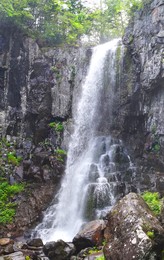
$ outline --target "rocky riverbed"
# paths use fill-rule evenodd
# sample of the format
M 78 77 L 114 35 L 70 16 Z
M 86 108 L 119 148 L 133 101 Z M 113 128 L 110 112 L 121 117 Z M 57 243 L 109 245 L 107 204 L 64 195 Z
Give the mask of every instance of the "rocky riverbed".
M 107 215 L 104 219 L 92 221 L 84 225 L 77 235 L 74 238 L 72 242 L 65 242 L 61 240 L 48 242 L 44 245 L 41 239 L 37 238 L 25 240 L 8 238 L 0 238 L 0 259 L 21 260 L 33 259 L 40 260 L 94 260 L 99 259 L 116 260 L 121 260 L 125 259 L 130 260 L 134 259 L 138 260 L 145 259 L 151 259 L 153 260 L 162 259 L 163 255 L 164 235 L 164 229 L 159 219 L 164 218 L 161 215 L 158 220 L 148 206 L 140 196 L 134 193 L 130 193 L 119 201 Z

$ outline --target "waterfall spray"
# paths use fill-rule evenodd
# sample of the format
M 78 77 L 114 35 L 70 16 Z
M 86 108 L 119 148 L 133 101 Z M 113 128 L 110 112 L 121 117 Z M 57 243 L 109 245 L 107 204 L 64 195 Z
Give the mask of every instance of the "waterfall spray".
M 67 241 L 71 241 L 78 231 L 84 222 L 102 216 L 103 212 L 109 209 L 115 202 L 115 192 L 118 175 L 115 162 L 115 155 L 120 145 L 120 141 L 114 142 L 110 135 L 106 136 L 100 130 L 102 122 L 104 119 L 100 108 L 102 105 L 102 94 L 104 90 L 104 70 L 109 78 L 108 87 L 110 91 L 110 98 L 107 110 L 111 110 L 113 91 L 116 81 L 116 71 L 115 67 L 116 57 L 116 52 L 119 40 L 112 41 L 98 46 L 93 49 L 93 53 L 88 73 L 82 89 L 81 97 L 78 103 L 74 121 L 75 121 L 74 132 L 71 137 L 69 145 L 65 175 L 59 192 L 56 197 L 57 203 L 51 206 L 46 212 L 42 223 L 36 227 L 37 236 L 40 236 L 44 242 L 60 239 Z M 109 68 L 106 68 L 106 62 L 108 59 Z

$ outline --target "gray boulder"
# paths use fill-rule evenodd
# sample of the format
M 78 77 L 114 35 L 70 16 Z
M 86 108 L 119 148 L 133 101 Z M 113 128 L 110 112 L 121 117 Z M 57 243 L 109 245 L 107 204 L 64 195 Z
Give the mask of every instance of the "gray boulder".
M 145 260 L 149 259 L 153 260 L 158 259 L 162 259 L 162 252 L 164 241 L 164 230 L 158 220 L 153 214 L 150 210 L 147 205 L 142 198 L 138 195 L 134 193 L 130 193 L 121 200 L 113 207 L 112 211 L 108 213 L 107 218 L 108 223 L 104 235 L 107 243 L 104 248 L 104 254 L 107 260 L 133 260 L 131 259 L 140 260 Z
M 75 250 L 75 248 L 73 244 L 71 243 L 67 243 L 62 240 L 58 240 L 57 242 L 50 242 L 46 243 L 44 247 L 43 246 L 43 250 L 46 256 L 51 260 L 69 260 L 72 255 L 74 254 Z

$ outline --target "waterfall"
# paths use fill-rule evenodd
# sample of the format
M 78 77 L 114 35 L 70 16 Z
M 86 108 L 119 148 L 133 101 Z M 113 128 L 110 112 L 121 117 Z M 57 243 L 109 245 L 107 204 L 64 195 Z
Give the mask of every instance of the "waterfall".
M 123 181 L 126 182 L 121 175 L 125 167 L 130 173 L 132 166 L 129 157 L 123 147 L 121 141 L 112 139 L 109 135 L 109 130 L 107 136 L 103 127 L 106 123 L 105 130 L 110 122 L 112 114 L 112 105 L 114 88 L 116 83 L 116 52 L 119 40 L 113 40 L 109 42 L 93 48 L 93 53 L 88 73 L 85 81 L 82 87 L 81 97 L 78 104 L 74 119 L 75 123 L 74 130 L 70 140 L 67 159 L 66 172 L 60 190 L 55 199 L 57 202 L 49 208 L 46 212 L 42 223 L 37 226 L 35 230 L 38 236 L 42 238 L 44 242 L 62 239 L 70 242 L 79 230 L 82 224 L 86 221 L 100 217 L 114 204 L 117 198 L 118 191 L 125 188 L 121 186 Z M 108 103 L 104 99 L 106 84 L 104 78 L 108 77 Z M 104 110 L 105 103 L 107 103 L 106 109 Z M 129 177 L 132 178 L 131 172 Z

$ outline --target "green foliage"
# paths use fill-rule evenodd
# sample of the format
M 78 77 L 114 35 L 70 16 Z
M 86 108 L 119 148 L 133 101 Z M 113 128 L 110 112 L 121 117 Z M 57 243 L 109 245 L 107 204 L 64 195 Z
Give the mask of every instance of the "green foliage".
M 146 235 L 147 233 L 147 235 L 150 239 L 154 239 L 155 237 L 154 231 L 147 231 Z
M 100 257 L 96 257 L 96 260 L 105 260 L 105 257 L 103 256 L 98 256 Z
M 110 37 L 120 36 L 123 32 L 126 25 L 127 25 L 128 21 L 135 11 L 141 9 L 144 3 L 140 0 L 100 0 L 101 5 L 99 7 L 91 8 L 87 7 L 83 1 L 79 0 L 51 0 L 47 1 L 43 0 L 1 0 L 0 7 L 0 21 L 8 21 L 22 28 L 32 36 L 41 38 L 46 44 L 55 45 L 60 45 L 64 43 L 73 45 L 78 43 L 81 36 L 86 35 L 104 40 Z M 145 3 L 150 0 L 144 0 Z
M 56 157 L 58 161 L 63 162 L 64 162 L 64 159 L 67 154 L 65 150 L 61 149 L 56 149 L 55 153 L 56 151 Z
M 7 154 L 8 162 L 9 163 L 10 163 L 16 166 L 18 166 L 22 160 L 22 157 L 17 156 L 19 157 L 17 157 L 14 152 L 10 152 Z
M 146 153 L 150 153 L 156 155 L 156 156 L 160 155 L 161 146 L 160 141 L 160 136 L 157 130 L 157 127 L 155 123 L 151 128 L 151 131 L 148 137 L 147 141 L 145 145 L 145 151 Z
M 102 243 L 102 244 L 104 247 L 107 243 L 108 242 L 104 239 Z
M 96 247 L 92 247 L 94 248 L 89 250 L 89 255 L 90 255 L 102 252 L 103 251 L 99 249 Z M 103 256 L 99 256 L 94 259 L 98 260 L 105 260 L 104 256 L 102 255 Z
M 0 176 L 6 176 L 12 174 L 12 172 L 15 166 L 18 166 L 22 160 L 22 157 L 16 155 L 16 145 L 15 141 L 10 141 L 10 142 L 5 139 L 7 138 L 3 138 L 1 139 L 0 140 Z
M 155 143 L 152 147 L 152 150 L 157 153 L 160 151 L 160 147 L 161 148 L 159 143 Z
M 25 260 L 31 260 L 30 256 L 25 256 Z
M 97 247 L 93 247 L 93 249 L 89 250 L 89 254 L 94 254 L 100 252 L 100 251 Z
M 157 131 L 157 127 L 156 124 L 154 124 L 151 129 L 152 138 L 151 151 L 151 152 L 158 153 L 159 153 L 159 152 L 161 148 L 160 142 L 159 135 Z
M 164 260 L 164 250 L 162 250 L 162 260 Z
M 58 74 L 59 73 L 59 69 L 55 66 L 52 66 L 51 69 L 51 71 Z
M 96 201 L 94 196 L 90 195 L 92 196 L 87 196 L 86 206 L 85 208 L 84 215 L 87 221 L 91 221 L 95 216 Z M 91 190 L 91 195 L 93 191 L 94 190 Z
M 157 128 L 158 127 L 154 124 L 151 129 L 152 134 L 156 134 Z
M 149 208 L 153 211 L 156 216 L 158 216 L 160 214 L 161 210 L 161 204 L 162 206 L 161 200 L 159 196 L 159 193 L 157 192 L 152 192 L 154 193 L 147 191 L 145 191 L 142 195 L 142 197 L 147 204 L 148 204 Z
M 84 34 L 91 29 L 92 25 L 92 15 L 89 13 L 92 13 L 87 7 L 83 5 L 81 0 L 51 0 L 47 1 L 41 0 L 1 0 L 0 7 L 0 17 L 1 21 L 7 20 L 13 24 L 15 24 L 24 29 L 26 29 L 26 32 L 41 38 L 47 41 L 47 43 L 58 45 L 64 43 L 72 44 L 78 41 L 79 37 Z
M 50 124 L 49 122 L 49 127 L 52 128 L 57 132 L 63 132 L 64 128 L 63 124 L 60 122 L 51 122 Z
M 24 185 L 22 184 L 16 184 L 10 185 L 5 178 L 0 178 L 1 183 L 0 184 L 0 224 L 4 224 L 12 222 L 13 218 L 15 215 L 15 213 L 16 203 L 11 202 L 11 200 L 14 196 L 15 195 L 24 190 Z
M 56 152 L 58 155 L 67 155 L 66 151 L 62 149 L 57 149 Z
M 123 34 L 124 30 L 128 23 L 130 19 L 134 14 L 134 12 L 142 8 L 143 4 L 141 0 L 105 0 L 101 2 L 103 3 L 105 7 L 100 10 L 98 21 L 99 25 L 100 37 L 103 40 L 113 37 L 120 36 Z

